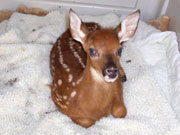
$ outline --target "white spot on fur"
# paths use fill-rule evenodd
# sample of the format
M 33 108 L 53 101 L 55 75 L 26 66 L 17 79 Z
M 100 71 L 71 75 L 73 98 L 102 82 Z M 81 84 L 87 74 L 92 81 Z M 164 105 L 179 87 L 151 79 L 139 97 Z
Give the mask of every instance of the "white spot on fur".
M 54 59 L 53 60 L 52 58 L 51 63 L 54 63 Z
M 59 102 L 56 103 L 62 108 L 65 109 L 67 109 L 67 106 L 63 105 Z
M 67 106 L 63 105 L 62 104 L 62 108 L 67 109 Z
M 71 94 L 72 99 L 76 94 L 76 91 L 74 90 Z
M 58 54 L 61 55 L 62 54 L 61 49 L 61 47 L 59 46 L 57 46 Z
M 65 69 L 69 67 L 65 64 L 63 63 L 62 63 L 62 67 Z
M 65 71 L 70 72 L 70 69 L 68 68 L 65 69 L 67 70 Z
M 60 45 L 58 45 L 57 49 L 58 47 L 59 57 L 59 61 L 62 66 L 66 71 L 67 72 L 71 71 L 70 70 L 67 64 L 64 63 L 63 55 L 62 54 Z
M 58 83 L 59 86 L 62 85 L 62 80 L 60 79 L 59 78 Z
M 69 105 L 69 102 L 67 100 L 66 104 Z
M 52 70 L 55 70 L 55 67 L 53 66 L 51 66 Z
M 60 96 L 57 90 L 54 92 L 56 92 L 56 96 L 59 98 L 62 98 L 61 94 Z
M 57 104 L 61 106 L 62 104 L 60 102 L 56 102 Z
M 62 98 L 56 98 L 57 101 L 60 102 L 58 101 L 62 102 Z
M 82 81 L 83 77 L 80 77 L 77 81 L 76 83 L 77 85 Z
M 83 63 L 81 58 L 78 53 L 77 53 L 73 47 L 73 45 L 76 43 L 71 39 L 69 39 L 69 44 L 70 48 L 74 55 L 78 60 L 80 64 L 81 64 L 84 69 L 85 67 L 84 63 Z
M 72 82 L 72 86 L 75 86 L 77 84 L 74 82 Z
M 63 96 L 63 99 L 66 100 L 67 98 L 67 96 Z
M 77 58 L 79 62 L 82 66 L 84 69 L 85 67 L 84 63 L 83 63 L 81 58 L 77 52 L 75 51 L 73 52 L 75 57 Z
M 68 82 L 70 82 L 74 79 L 73 78 L 72 74 L 69 74 L 68 77 Z

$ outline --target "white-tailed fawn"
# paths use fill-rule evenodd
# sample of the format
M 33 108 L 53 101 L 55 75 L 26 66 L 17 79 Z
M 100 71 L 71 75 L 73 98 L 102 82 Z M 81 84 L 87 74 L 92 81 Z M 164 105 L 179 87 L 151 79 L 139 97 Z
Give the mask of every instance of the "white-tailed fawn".
M 50 60 L 50 66 L 53 79 L 53 83 L 51 86 L 51 90 L 52 98 L 54 102 L 61 112 L 68 116 L 76 123 L 82 126 L 87 128 L 92 125 L 98 120 L 103 117 L 107 116 L 110 114 L 117 118 L 124 118 L 127 112 L 123 100 L 123 91 L 122 82 L 127 80 L 124 71 L 120 64 L 120 58 L 122 50 L 122 46 L 123 42 L 127 41 L 134 35 L 138 25 L 139 20 L 140 12 L 139 10 L 127 16 L 115 29 L 108 28 L 101 28 L 98 24 L 94 23 L 83 23 L 76 13 L 71 9 L 69 13 L 70 19 L 70 28 L 58 38 L 51 51 Z

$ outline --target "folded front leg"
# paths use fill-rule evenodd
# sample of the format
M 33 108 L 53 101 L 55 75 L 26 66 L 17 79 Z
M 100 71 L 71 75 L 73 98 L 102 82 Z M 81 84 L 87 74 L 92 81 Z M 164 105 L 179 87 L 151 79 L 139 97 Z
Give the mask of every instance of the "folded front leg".
M 126 108 L 123 102 L 122 98 L 121 98 L 118 96 L 116 96 L 114 100 L 111 112 L 113 116 L 117 118 L 121 118 L 125 117 L 127 112 L 126 109 Z

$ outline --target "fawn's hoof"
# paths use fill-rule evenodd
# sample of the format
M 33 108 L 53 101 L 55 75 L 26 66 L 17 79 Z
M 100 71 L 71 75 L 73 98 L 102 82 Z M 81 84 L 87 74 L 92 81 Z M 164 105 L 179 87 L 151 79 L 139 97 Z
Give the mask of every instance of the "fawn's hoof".
M 87 128 L 91 126 L 95 123 L 95 121 L 87 118 L 72 118 L 72 122 L 73 121 L 79 125 L 84 127 Z
M 112 109 L 112 115 L 116 118 L 124 118 L 125 117 L 127 112 L 125 106 L 121 105 L 123 106 L 115 107 Z

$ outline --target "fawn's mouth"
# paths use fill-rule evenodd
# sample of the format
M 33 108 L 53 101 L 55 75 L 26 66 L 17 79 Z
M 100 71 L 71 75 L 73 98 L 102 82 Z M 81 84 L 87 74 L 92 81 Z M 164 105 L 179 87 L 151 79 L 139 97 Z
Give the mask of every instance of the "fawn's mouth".
M 118 79 L 119 74 L 119 70 L 117 68 L 111 67 L 109 68 L 107 68 L 103 70 L 104 81 L 105 80 L 107 82 L 112 82 L 116 81 L 117 77 Z
M 109 76 L 105 76 L 104 79 L 106 82 L 112 82 L 116 81 L 117 77 L 118 79 L 118 74 L 115 78 L 110 78 Z

